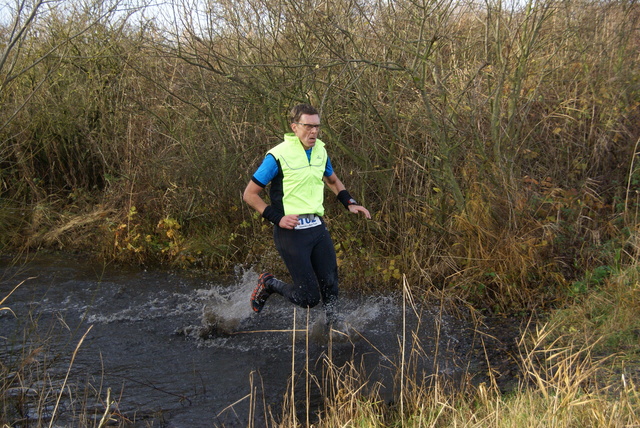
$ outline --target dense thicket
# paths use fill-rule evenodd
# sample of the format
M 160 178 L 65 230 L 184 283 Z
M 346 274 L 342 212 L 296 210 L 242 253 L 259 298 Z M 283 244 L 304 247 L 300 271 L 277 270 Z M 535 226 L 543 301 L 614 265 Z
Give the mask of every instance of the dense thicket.
M 125 14 L 123 5 L 99 5 L 77 10 L 45 9 L 36 2 L 34 20 L 27 21 L 29 9 L 20 12 L 25 33 L 18 33 L 6 22 L 1 30 L 3 55 L 0 65 L 0 225 L 4 249 L 50 247 L 91 250 L 111 259 L 228 268 L 240 262 L 278 266 L 267 225 L 241 202 L 241 192 L 267 149 L 282 138 L 287 110 L 297 102 L 311 102 L 322 110 L 322 139 L 329 144 L 332 161 L 344 183 L 375 215 L 370 223 L 349 216 L 330 197 L 327 217 L 333 232 L 345 286 L 394 288 L 404 273 L 419 290 L 456 290 L 451 295 L 500 308 L 525 308 L 581 291 L 600 280 L 610 267 L 636 257 L 638 191 L 640 178 L 636 156 L 640 134 L 640 10 L 635 1 L 590 2 L 545 0 L 512 6 L 500 0 L 477 3 L 459 1 L 247 0 L 204 4 L 175 2 L 149 20 L 143 12 Z

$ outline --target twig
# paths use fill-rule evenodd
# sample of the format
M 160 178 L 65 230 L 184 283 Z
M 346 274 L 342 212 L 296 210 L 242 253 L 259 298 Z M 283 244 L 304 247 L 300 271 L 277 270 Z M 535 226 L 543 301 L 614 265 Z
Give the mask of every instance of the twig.
M 50 421 L 49 428 L 51 428 L 55 419 L 55 415 L 59 406 L 60 401 L 68 379 L 76 356 L 79 349 L 87 335 L 90 331 L 94 325 L 91 325 L 87 330 L 80 340 L 74 351 L 63 383 L 60 389 L 60 392 L 56 401 L 56 404 L 52 413 L 51 419 Z
M 5 297 L 0 300 L 0 304 L 1 306 L 10 295 L 19 287 L 23 284 L 26 280 L 35 278 L 36 277 L 32 277 L 25 280 L 24 280 L 15 286 Z M 4 310 L 11 312 L 15 317 L 15 313 L 8 307 L 0 307 L 0 311 L 6 311 Z

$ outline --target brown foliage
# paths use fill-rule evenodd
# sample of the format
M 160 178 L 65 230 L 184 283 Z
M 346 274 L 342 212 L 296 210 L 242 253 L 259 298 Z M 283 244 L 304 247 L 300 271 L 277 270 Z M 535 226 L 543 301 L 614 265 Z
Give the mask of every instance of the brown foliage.
M 418 289 L 456 289 L 460 296 L 493 308 L 528 308 L 555 297 L 559 287 L 596 265 L 613 263 L 606 244 L 624 241 L 624 228 L 634 225 L 638 175 L 633 146 L 640 136 L 638 112 L 638 7 L 634 2 L 532 2 L 512 10 L 501 2 L 471 3 L 401 1 L 386 3 L 334 0 L 315 5 L 288 1 L 249 0 L 245 2 L 220 2 L 215 10 L 199 11 L 196 5 L 175 4 L 178 16 L 138 23 L 116 14 L 88 27 L 94 16 L 39 15 L 23 38 L 25 49 L 13 53 L 17 69 L 26 70 L 2 88 L 0 186 L 8 207 L 30 210 L 55 204 L 58 220 L 96 212 L 95 205 L 113 208 L 103 222 L 104 236 L 91 241 L 98 251 L 112 256 L 118 229 L 135 206 L 140 236 L 152 238 L 133 260 L 151 259 L 226 268 L 240 262 L 255 262 L 270 244 L 263 222 L 242 205 L 240 193 L 267 149 L 281 138 L 286 110 L 295 102 L 310 101 L 321 109 L 324 126 L 322 137 L 329 143 L 333 164 L 351 192 L 374 212 L 375 221 L 364 224 L 348 217 L 331 201 L 329 213 L 346 283 L 355 288 L 397 288 L 399 273 L 406 273 Z M 178 221 L 182 241 L 176 249 L 153 256 L 172 242 L 156 226 L 165 219 Z M 65 223 L 40 221 L 37 233 L 22 223 L 23 243 L 36 242 L 27 235 L 54 236 Z M 6 220 L 0 226 L 5 231 L 17 223 Z

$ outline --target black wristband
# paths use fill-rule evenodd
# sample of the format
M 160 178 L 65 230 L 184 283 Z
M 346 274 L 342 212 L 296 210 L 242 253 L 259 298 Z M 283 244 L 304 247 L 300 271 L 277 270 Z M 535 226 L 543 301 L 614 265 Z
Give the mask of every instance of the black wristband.
M 268 205 L 264 210 L 262 214 L 262 217 L 273 223 L 274 225 L 279 226 L 279 223 L 283 216 L 274 208 L 270 205 Z
M 351 196 L 347 190 L 341 190 L 337 195 L 337 199 L 348 209 L 349 205 L 359 205 L 355 199 L 351 197 Z

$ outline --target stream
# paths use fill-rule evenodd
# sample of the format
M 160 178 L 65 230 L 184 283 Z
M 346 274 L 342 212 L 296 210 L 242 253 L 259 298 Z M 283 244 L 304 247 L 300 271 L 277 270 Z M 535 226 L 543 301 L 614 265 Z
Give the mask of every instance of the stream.
M 331 389 L 328 379 L 341 373 L 357 378 L 390 405 L 398 398 L 398 366 L 426 377 L 435 373 L 456 380 L 472 378 L 477 382 L 486 381 L 488 348 L 506 360 L 513 344 L 488 332 L 479 334 L 479 324 L 446 313 L 439 307 L 417 307 L 400 295 L 368 296 L 341 295 L 339 307 L 343 320 L 334 332 L 326 328 L 322 308 L 299 309 L 274 294 L 260 314 L 253 314 L 248 301 L 259 274 L 251 269 L 239 269 L 232 278 L 214 278 L 209 275 L 96 264 L 76 255 L 40 255 L 19 263 L 8 257 L 0 258 L 0 301 L 18 286 L 0 306 L 11 309 L 0 311 L 0 362 L 6 366 L 21 366 L 26 374 L 12 380 L 10 392 L 21 405 L 15 413 L 16 426 L 29 426 L 29 422 L 54 418 L 55 426 L 95 426 L 105 417 L 111 425 L 143 427 L 226 427 L 269 426 L 293 408 L 301 422 L 316 420 Z M 513 337 L 518 327 L 508 320 Z M 511 368 L 506 368 L 506 377 L 515 377 Z

